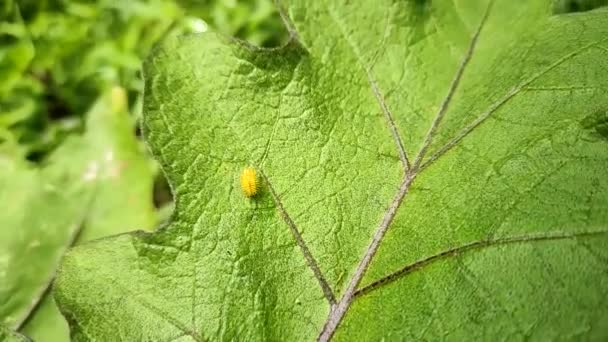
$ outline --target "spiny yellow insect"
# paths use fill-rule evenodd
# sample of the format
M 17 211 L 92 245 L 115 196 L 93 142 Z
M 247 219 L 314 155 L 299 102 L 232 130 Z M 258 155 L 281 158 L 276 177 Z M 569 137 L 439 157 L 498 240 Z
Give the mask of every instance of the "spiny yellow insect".
M 250 167 L 247 167 L 242 171 L 240 179 L 242 190 L 246 197 L 252 197 L 256 195 L 258 188 L 258 182 L 256 172 L 254 168 Z

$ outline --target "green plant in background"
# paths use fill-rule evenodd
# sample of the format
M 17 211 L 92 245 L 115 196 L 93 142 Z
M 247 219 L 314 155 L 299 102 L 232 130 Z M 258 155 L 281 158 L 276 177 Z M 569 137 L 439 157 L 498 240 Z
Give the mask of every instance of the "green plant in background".
M 144 2 L 100 1 L 95 3 L 70 1 L 25 1 L 13 4 L 14 12 L 20 12 L 23 35 L 20 40 L 27 41 L 33 52 L 32 60 L 22 72 L 18 83 L 13 85 L 13 92 L 2 97 L 12 103 L 2 105 L 3 110 L 11 105 L 22 114 L 18 122 L 11 122 L 8 128 L 29 159 L 40 160 L 51 150 L 60 144 L 67 134 L 82 131 L 85 113 L 100 94 L 111 86 L 120 85 L 136 96 L 141 87 L 138 74 L 141 59 L 155 42 L 169 29 L 178 16 L 179 8 L 168 1 Z M 129 102 L 133 103 L 137 99 L 132 97 Z
M 199 0 L 177 0 L 187 13 L 196 17 L 204 18 L 214 29 L 227 35 L 237 37 L 248 41 L 258 46 L 271 47 L 278 46 L 285 42 L 286 37 L 286 33 L 282 24 L 277 15 L 276 8 L 272 0 L 251 0 L 247 1 L 239 0 L 223 0 L 219 1 Z
M 66 135 L 83 130 L 84 116 L 91 105 L 104 90 L 117 84 L 128 90 L 130 109 L 137 114 L 143 82 L 140 73 L 141 61 L 148 53 L 154 44 L 167 35 L 194 32 L 205 28 L 207 24 L 202 19 L 210 20 L 212 26 L 216 19 L 221 30 L 225 30 L 227 34 L 236 34 L 257 44 L 272 44 L 281 41 L 281 31 L 275 29 L 280 25 L 273 8 L 268 1 L 233 4 L 216 1 L 188 2 L 185 9 L 173 0 L 147 0 L 125 1 L 110 0 L 86 1 L 42 0 L 8 0 L 2 4 L 2 61 L 0 67 L 3 73 L 0 81 L 2 121 L 0 121 L 5 150 L 11 148 L 13 153 L 24 155 L 33 160 L 41 160 L 51 150 L 58 146 Z M 249 12 L 254 17 L 246 17 Z
M 0 259 L 4 261 L 0 278 L 0 315 L 4 324 L 14 328 L 21 328 L 26 334 L 39 340 L 59 341 L 67 337 L 67 329 L 46 291 L 53 277 L 59 261 L 66 249 L 73 244 L 105 236 L 125 232 L 125 226 L 151 230 L 156 224 L 155 212 L 151 199 L 154 172 L 141 147 L 132 132 L 132 119 L 126 110 L 126 95 L 122 88 L 115 88 L 100 97 L 86 117 L 85 133 L 81 136 L 70 136 L 47 159 L 42 167 L 36 167 L 22 160 L 0 157 L 0 199 L 6 206 L 0 217 L 3 227 L 22 227 L 21 230 L 7 229 L 0 230 Z
M 10 0 L 1 5 L 0 12 L 2 20 L 0 24 L 0 142 L 0 150 L 4 153 L 15 153 L 19 148 L 18 129 L 14 127 L 28 118 L 35 110 L 35 103 L 32 98 L 39 91 L 37 84 L 24 76 L 34 55 L 34 48 L 20 14 L 19 8 Z
M 555 0 L 554 5 L 554 13 L 565 13 L 582 12 L 591 10 L 599 7 L 608 5 L 608 0 Z

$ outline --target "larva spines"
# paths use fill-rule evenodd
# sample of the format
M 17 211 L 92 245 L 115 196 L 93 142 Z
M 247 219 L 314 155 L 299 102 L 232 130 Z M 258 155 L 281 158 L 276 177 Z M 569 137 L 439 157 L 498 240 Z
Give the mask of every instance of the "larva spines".
M 258 185 L 259 187 L 256 171 L 253 167 L 246 167 L 242 172 L 240 177 L 241 187 L 243 192 L 246 197 L 252 197 L 256 195 L 258 190 Z

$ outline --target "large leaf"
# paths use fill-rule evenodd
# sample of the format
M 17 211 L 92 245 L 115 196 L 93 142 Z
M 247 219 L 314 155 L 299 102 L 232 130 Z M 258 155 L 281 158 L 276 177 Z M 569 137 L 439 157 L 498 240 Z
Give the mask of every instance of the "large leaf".
M 173 219 L 157 233 L 132 233 L 77 247 L 64 259 L 54 295 L 71 323 L 75 340 L 304 340 L 338 338 L 348 340 L 412 339 L 600 339 L 608 337 L 608 107 L 608 11 L 600 10 L 573 15 L 552 16 L 552 1 L 384 1 L 284 1 L 283 14 L 294 39 L 282 49 L 262 50 L 211 33 L 168 40 L 146 63 L 145 133 L 151 149 L 163 166 L 177 199 Z M 253 199 L 246 198 L 239 189 L 239 172 L 251 164 L 261 173 L 261 193 Z
M 29 319 L 24 328 L 28 335 L 45 340 L 53 336 L 52 341 L 58 341 L 61 334 L 67 339 L 67 327 L 52 302 L 52 298 L 44 294 L 49 285 L 61 257 L 65 251 L 77 238 L 81 241 L 119 233 L 128 228 L 150 228 L 155 222 L 152 194 L 153 171 L 132 132 L 131 118 L 126 113 L 126 97 L 119 87 L 101 97 L 88 116 L 87 131 L 83 136 L 68 139 L 62 147 L 53 154 L 45 167 L 39 169 L 13 158 L 0 158 L 2 165 L 2 183 L 0 195 L 5 206 L 0 218 L 3 227 L 0 231 L 0 304 L 0 320 L 13 328 L 21 327 L 25 320 Z M 32 313 L 43 296 L 44 301 L 32 317 Z M 51 330 L 58 330 L 56 334 L 51 335 Z

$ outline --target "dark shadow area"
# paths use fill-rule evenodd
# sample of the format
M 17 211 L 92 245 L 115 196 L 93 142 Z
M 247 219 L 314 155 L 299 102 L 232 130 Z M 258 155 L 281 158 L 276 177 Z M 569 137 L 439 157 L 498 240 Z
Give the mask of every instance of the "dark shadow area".
M 555 14 L 562 14 L 569 13 L 582 12 L 589 11 L 604 6 L 608 6 L 608 0 L 555 0 L 554 3 L 554 10 L 553 10 Z
M 153 201 L 156 208 L 161 208 L 173 201 L 173 198 L 170 187 L 164 175 L 160 171 L 156 178 L 154 183 L 153 194 Z

